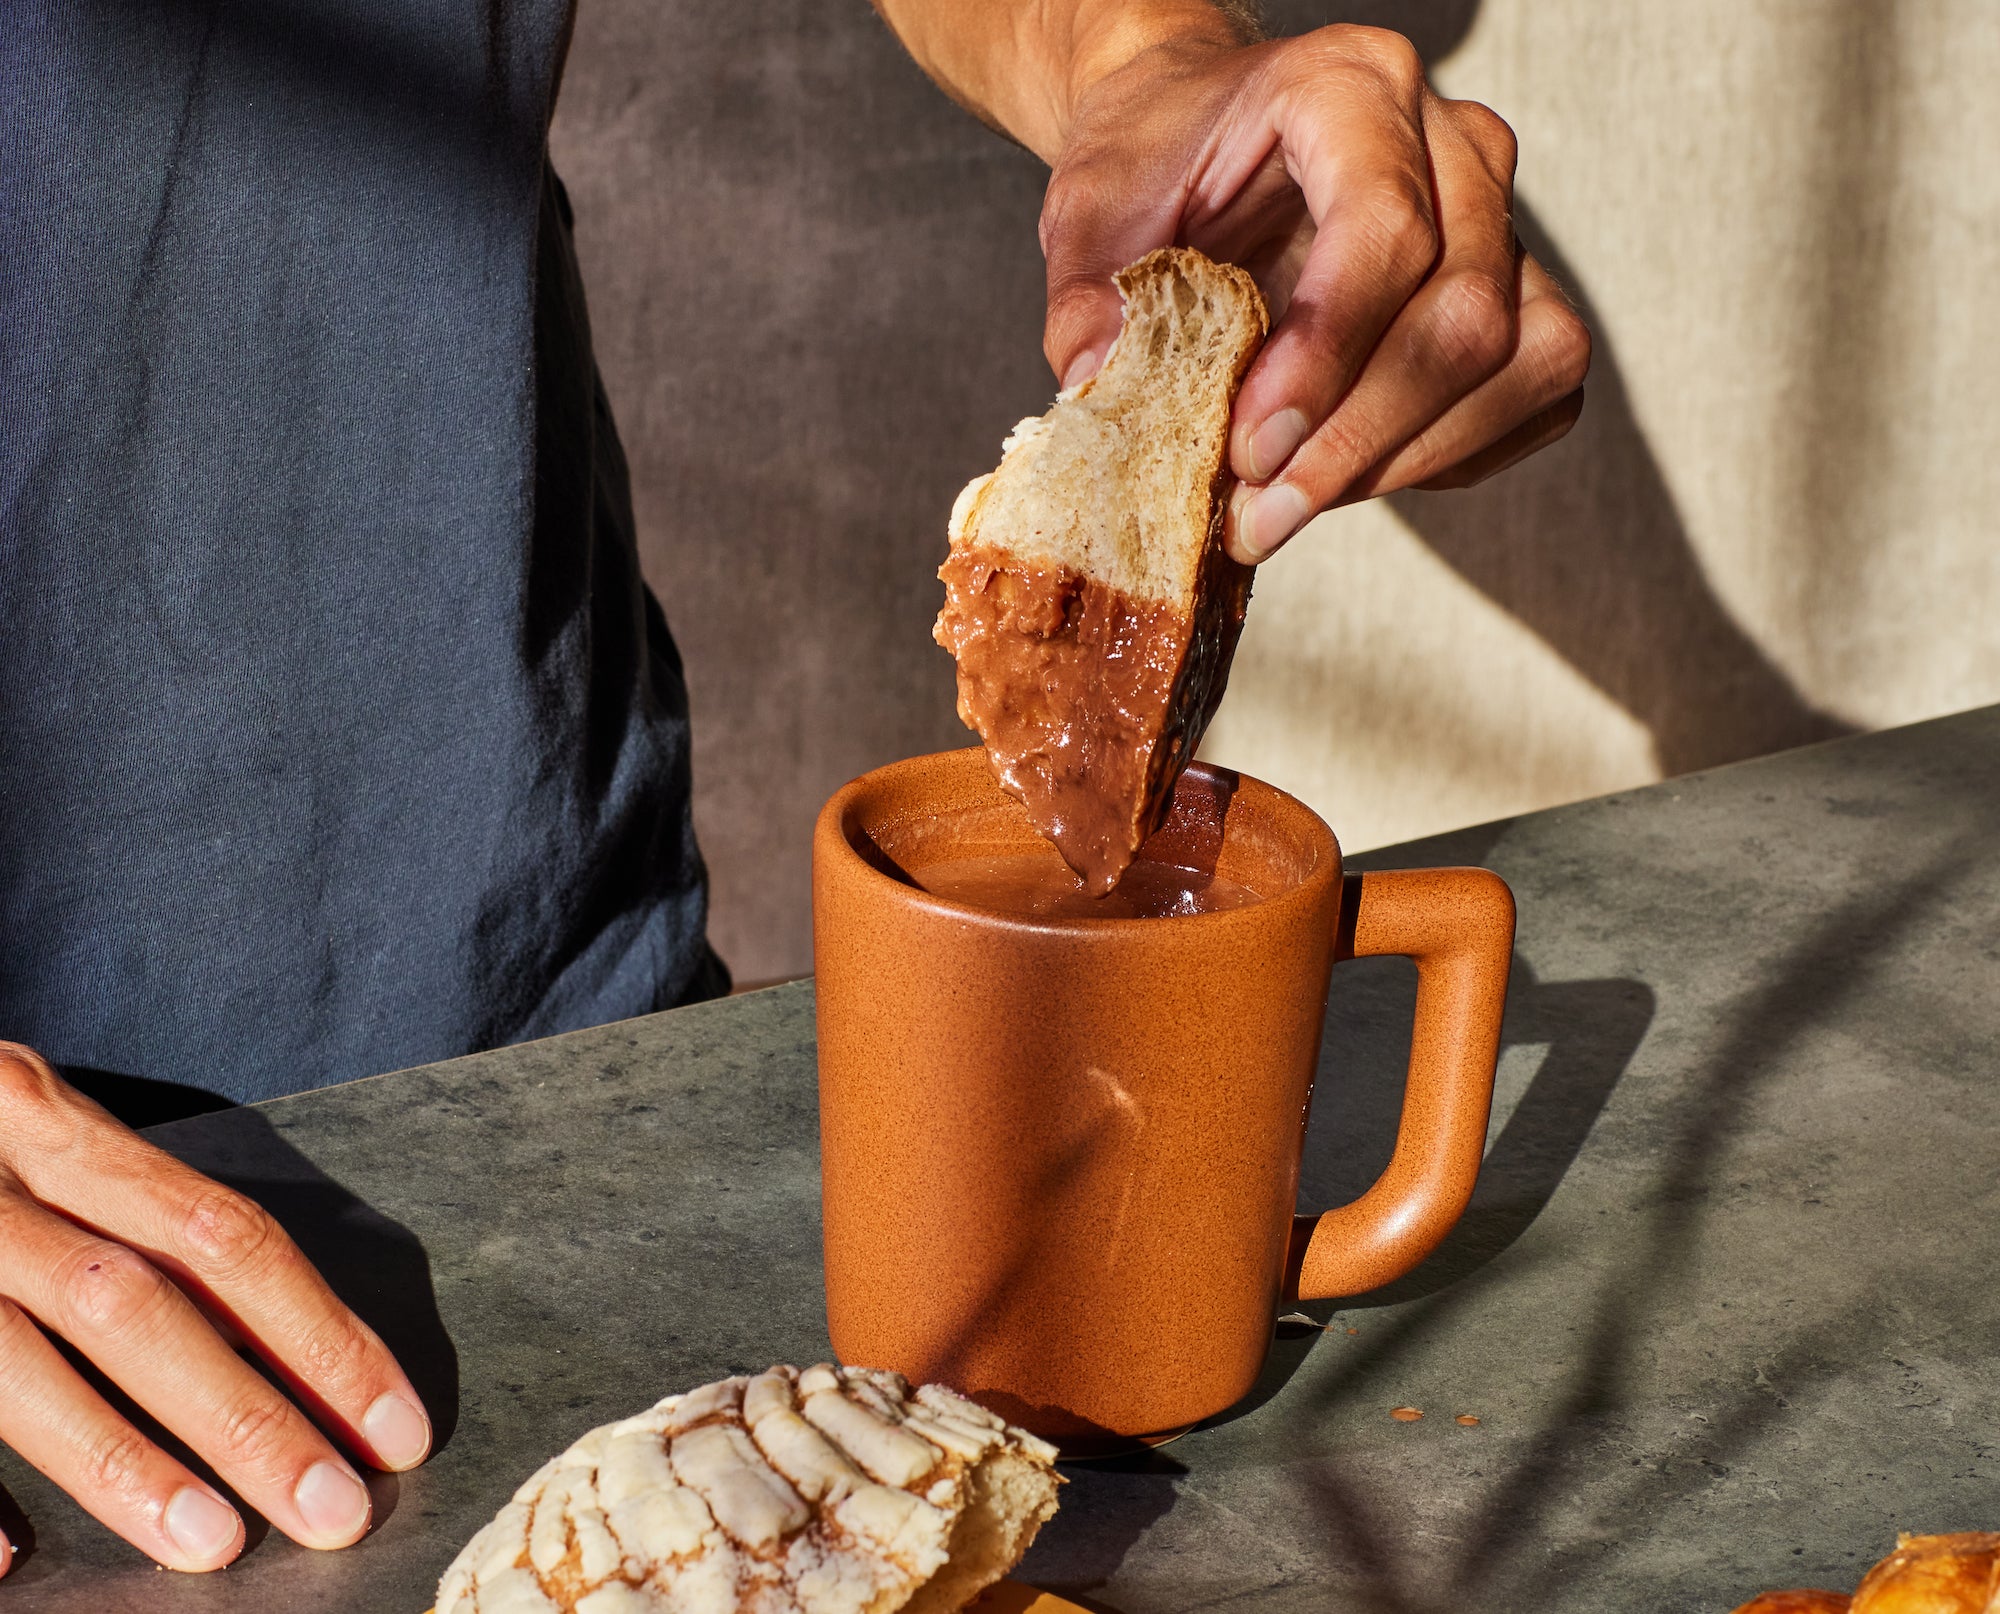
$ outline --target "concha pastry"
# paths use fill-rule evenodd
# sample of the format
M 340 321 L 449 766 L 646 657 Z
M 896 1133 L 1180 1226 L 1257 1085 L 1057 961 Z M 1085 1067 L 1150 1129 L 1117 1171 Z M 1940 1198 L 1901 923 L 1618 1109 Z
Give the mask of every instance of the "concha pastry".
M 2000 1532 L 1965 1532 L 1930 1536 L 1899 1534 L 1897 1549 L 1874 1566 L 1858 1587 L 1851 1606 L 1854 1614 L 2000 1614 Z
M 1926 1536 L 1899 1534 L 1897 1549 L 1872 1567 L 1852 1597 L 1825 1591 L 1783 1591 L 1767 1593 L 1741 1606 L 1734 1614 L 2000 1614 L 2000 1532 L 1967 1532 Z
M 535 1474 L 461 1552 L 440 1581 L 437 1614 L 948 1614 L 1012 1568 L 1056 1505 L 1055 1448 L 937 1384 L 913 1392 L 897 1373 L 820 1365 L 800 1372 L 784 1365 L 669 1397 L 644 1414 L 593 1430 Z

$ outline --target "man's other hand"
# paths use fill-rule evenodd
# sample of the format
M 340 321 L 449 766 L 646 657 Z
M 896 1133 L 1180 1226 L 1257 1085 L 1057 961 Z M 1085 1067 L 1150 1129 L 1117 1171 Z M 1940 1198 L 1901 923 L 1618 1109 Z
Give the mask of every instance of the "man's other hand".
M 1438 97 L 1407 39 L 1378 29 L 1334 25 L 1297 38 L 1243 45 L 1205 33 L 1146 46 L 1079 92 L 1056 153 L 1040 229 L 1048 270 L 1047 358 L 1067 386 L 1096 370 L 1119 327 L 1113 271 L 1156 247 L 1178 241 L 1252 270 L 1272 307 L 1274 332 L 1246 378 L 1235 408 L 1229 458 L 1241 484 L 1230 507 L 1228 546 L 1239 561 L 1263 560 L 1322 509 L 1407 487 L 1466 487 L 1563 436 L 1579 416 L 1590 335 L 1549 275 L 1521 249 L 1511 224 L 1515 137 L 1486 106 Z
M 0 1042 L 0 1438 L 112 1530 L 168 1568 L 201 1572 L 227 1565 L 243 1548 L 245 1528 L 231 1501 L 156 1444 L 96 1393 L 50 1338 L 65 1340 L 278 1528 L 307 1547 L 341 1548 L 365 1534 L 371 1509 L 366 1486 L 320 1426 L 365 1461 L 386 1471 L 412 1468 L 427 1456 L 432 1430 L 413 1388 L 379 1338 L 339 1300 L 278 1224 L 253 1202 L 177 1162 L 67 1085 L 31 1050 Z M 230 1340 L 244 1342 L 313 1410 L 311 1418 L 238 1355 Z M 0 1536 L 0 1576 L 12 1564 L 12 1547 Z

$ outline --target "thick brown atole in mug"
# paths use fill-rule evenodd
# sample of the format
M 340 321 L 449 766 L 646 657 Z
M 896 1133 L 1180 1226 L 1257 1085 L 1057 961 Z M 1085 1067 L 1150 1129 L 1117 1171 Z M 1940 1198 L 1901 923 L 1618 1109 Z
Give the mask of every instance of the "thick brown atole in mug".
M 1146 858 L 1258 892 L 1250 905 L 1172 918 L 1081 919 L 986 912 L 923 890 L 923 870 L 958 860 L 1049 854 L 1020 805 L 997 785 L 978 749 L 896 763 L 852 783 L 827 803 L 814 832 L 814 920 L 826 1287 L 830 1335 L 839 1357 L 950 1384 L 1077 1453 L 1129 1446 L 1226 1409 L 1255 1382 L 1282 1301 L 1361 1293 L 1408 1271 L 1442 1239 L 1468 1200 L 1482 1153 L 1512 935 L 1512 902 L 1498 877 L 1476 869 L 1344 875 L 1335 838 L 1309 809 L 1270 787 L 1197 764 L 1183 776 Z M 1340 956 L 1399 952 L 1417 960 L 1419 983 L 1409 1082 L 1394 1157 L 1380 1181 L 1356 1203 L 1294 1224 L 1303 1121 L 1314 1082 L 1329 969 Z
M 1080 878 L 1053 852 L 974 856 L 933 863 L 911 871 L 912 877 L 925 891 L 988 911 L 1020 916 L 1110 919 L 1163 918 L 1229 910 L 1257 902 L 1258 894 L 1246 886 L 1200 871 L 1141 856 L 1129 865 L 1115 887 L 1100 898 L 1091 895 Z

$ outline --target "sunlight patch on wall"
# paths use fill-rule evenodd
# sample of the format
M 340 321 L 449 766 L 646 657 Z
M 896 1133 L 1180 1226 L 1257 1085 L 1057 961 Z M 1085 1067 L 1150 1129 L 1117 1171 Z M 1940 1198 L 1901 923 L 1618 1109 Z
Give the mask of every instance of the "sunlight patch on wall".
M 1371 503 L 1323 516 L 1261 569 L 1228 692 L 1201 752 L 1206 758 L 1266 780 L 1298 795 L 1329 821 L 1349 850 L 1359 850 L 1651 781 L 1660 775 L 1646 730 L 1558 657 L 1545 643 L 1446 567 L 1385 504 Z

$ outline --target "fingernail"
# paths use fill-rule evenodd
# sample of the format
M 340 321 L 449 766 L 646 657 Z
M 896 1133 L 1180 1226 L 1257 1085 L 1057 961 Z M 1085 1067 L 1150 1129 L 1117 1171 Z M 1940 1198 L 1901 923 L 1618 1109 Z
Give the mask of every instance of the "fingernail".
M 1251 435 L 1249 446 L 1250 481 L 1266 482 L 1284 467 L 1308 435 L 1308 421 L 1303 411 L 1288 407 L 1271 416 Z
M 308 1533 L 330 1544 L 342 1545 L 358 1537 L 367 1524 L 371 1504 L 367 1492 L 357 1477 L 341 1466 L 323 1461 L 310 1467 L 295 1489 L 295 1501 Z
M 1103 360 L 1102 356 L 1094 352 L 1087 351 L 1075 358 L 1064 375 L 1062 385 L 1064 392 L 1073 389 L 1094 376 L 1101 367 Z
M 364 1438 L 383 1463 L 393 1471 L 415 1467 L 428 1453 L 432 1436 L 429 1422 L 420 1409 L 399 1394 L 385 1393 L 375 1400 L 364 1416 L 361 1427 Z
M 162 1517 L 166 1534 L 187 1558 L 195 1563 L 212 1565 L 220 1562 L 234 1545 L 240 1528 L 239 1520 L 233 1510 L 208 1492 L 190 1486 L 179 1489 L 170 1500 Z
M 1262 560 L 1297 532 L 1309 516 L 1309 506 L 1305 495 L 1295 487 L 1281 483 L 1262 489 L 1250 498 L 1240 513 L 1237 530 L 1240 546 L 1256 560 Z

